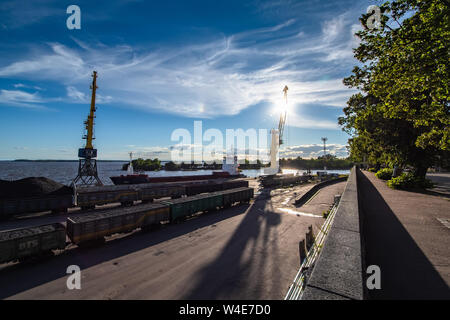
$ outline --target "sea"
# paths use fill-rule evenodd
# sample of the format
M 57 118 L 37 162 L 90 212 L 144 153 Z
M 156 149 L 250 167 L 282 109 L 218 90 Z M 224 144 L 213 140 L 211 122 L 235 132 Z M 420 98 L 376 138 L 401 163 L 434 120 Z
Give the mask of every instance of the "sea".
M 73 179 L 77 176 L 78 170 L 78 161 L 59 162 L 57 161 L 42 162 L 24 161 L 0 161 L 0 180 L 16 180 L 28 177 L 45 177 L 66 185 L 70 185 Z M 118 162 L 109 162 L 97 161 L 99 177 L 105 185 L 112 185 L 111 176 L 125 175 L 128 173 L 122 170 L 122 166 L 128 161 Z M 185 175 L 198 175 L 211 174 L 213 170 L 181 171 L 169 171 L 162 170 L 145 172 L 151 177 Z M 242 170 L 242 174 L 253 178 L 264 174 L 264 169 L 254 169 L 250 170 Z M 283 169 L 283 173 L 288 174 L 302 174 L 306 170 Z M 349 170 L 327 170 L 328 173 L 349 174 Z M 313 173 L 324 170 L 312 170 Z

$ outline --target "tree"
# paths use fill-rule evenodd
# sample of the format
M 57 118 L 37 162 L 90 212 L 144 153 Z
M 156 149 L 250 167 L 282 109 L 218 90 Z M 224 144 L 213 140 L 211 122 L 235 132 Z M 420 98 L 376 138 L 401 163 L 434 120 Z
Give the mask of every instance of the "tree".
M 428 167 L 432 165 L 438 155 L 446 155 L 450 149 L 449 81 L 450 35 L 449 2 L 444 0 L 398 0 L 384 3 L 380 8 L 382 13 L 381 27 L 377 29 L 369 29 L 365 23 L 370 14 L 362 15 L 361 22 L 365 29 L 356 34 L 361 40 L 359 47 L 354 50 L 355 56 L 363 65 L 354 67 L 351 77 L 344 78 L 344 84 L 360 91 L 349 99 L 344 110 L 345 116 L 339 119 L 339 123 L 352 137 L 349 141 L 351 158 L 360 160 L 365 156 L 374 164 L 390 164 L 411 165 L 414 169 L 414 175 L 419 178 L 424 178 Z
M 168 162 L 164 165 L 164 169 L 167 171 L 174 171 L 179 170 L 180 167 L 173 162 L 174 161 L 170 161 Z

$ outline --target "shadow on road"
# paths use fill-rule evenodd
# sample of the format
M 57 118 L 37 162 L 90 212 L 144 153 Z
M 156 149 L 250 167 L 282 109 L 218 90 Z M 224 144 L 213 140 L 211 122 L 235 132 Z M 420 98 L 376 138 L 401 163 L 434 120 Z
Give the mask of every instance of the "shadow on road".
M 112 260 L 155 245 L 162 242 L 178 237 L 191 232 L 197 229 L 214 224 L 237 215 L 243 214 L 249 207 L 249 205 L 241 205 L 227 209 L 204 214 L 177 225 L 167 225 L 156 231 L 148 233 L 135 232 L 124 237 L 108 241 L 102 246 L 91 248 L 75 248 L 66 251 L 58 256 L 34 263 L 18 264 L 7 266 L 0 270 L 0 299 L 3 299 L 46 283 L 67 276 L 66 272 L 68 265 L 78 265 L 82 270 L 104 262 Z
M 194 287 L 183 299 L 260 299 L 263 294 L 263 290 L 277 292 L 281 289 L 277 287 L 280 272 L 278 268 L 280 261 L 277 257 L 279 251 L 276 233 L 271 234 L 272 228 L 281 223 L 280 215 L 275 213 L 270 202 L 270 189 L 265 189 L 257 197 L 254 203 L 248 210 L 245 216 L 217 258 L 205 267 L 198 271 L 195 278 L 196 283 Z M 267 288 L 267 282 L 263 282 L 263 277 L 269 277 L 270 288 Z
M 381 290 L 369 290 L 369 299 L 450 299 L 450 292 L 448 286 L 407 231 L 375 187 L 363 173 L 358 173 L 358 179 L 363 220 L 362 232 L 365 251 L 366 266 L 379 265 L 381 272 Z

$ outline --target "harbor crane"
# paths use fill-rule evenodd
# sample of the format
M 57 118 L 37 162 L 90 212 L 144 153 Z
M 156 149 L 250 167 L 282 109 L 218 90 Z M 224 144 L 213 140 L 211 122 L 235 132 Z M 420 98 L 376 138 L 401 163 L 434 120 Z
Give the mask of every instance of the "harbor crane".
M 73 185 L 77 185 L 77 183 L 84 185 L 104 185 L 101 181 L 98 176 L 96 157 L 97 157 L 97 150 L 93 146 L 94 133 L 93 135 L 95 113 L 96 109 L 95 101 L 96 97 L 96 89 L 98 88 L 96 84 L 97 76 L 97 72 L 94 70 L 92 75 L 93 79 L 91 87 L 92 91 L 90 112 L 87 118 L 84 122 L 86 133 L 83 137 L 86 141 L 85 147 L 78 150 L 79 164 L 78 173 L 77 177 L 73 181 Z
M 274 175 L 280 172 L 278 154 L 280 145 L 284 144 L 283 143 L 283 136 L 284 130 L 287 114 L 287 110 L 288 102 L 287 93 L 289 89 L 286 85 L 283 90 L 285 103 L 285 106 L 281 112 L 278 127 L 278 129 L 272 129 L 271 134 L 272 140 L 271 138 L 270 161 L 270 167 L 265 169 L 264 172 L 269 175 Z

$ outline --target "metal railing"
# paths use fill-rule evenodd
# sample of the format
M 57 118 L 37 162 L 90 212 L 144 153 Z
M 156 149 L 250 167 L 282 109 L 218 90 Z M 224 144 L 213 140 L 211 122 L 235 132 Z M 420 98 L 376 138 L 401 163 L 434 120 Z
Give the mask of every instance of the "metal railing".
M 323 244 L 331 226 L 336 213 L 339 202 L 335 202 L 329 213 L 327 218 L 319 230 L 318 234 L 313 244 L 308 252 L 306 257 L 302 263 L 284 299 L 285 300 L 300 300 L 301 294 L 302 294 L 306 284 L 306 273 L 311 269 L 315 262 L 323 246 Z

